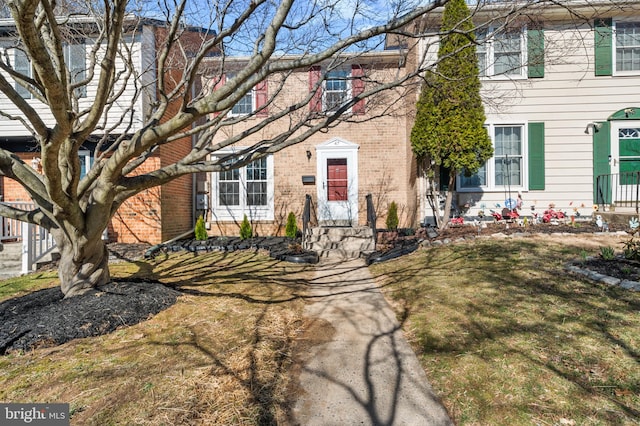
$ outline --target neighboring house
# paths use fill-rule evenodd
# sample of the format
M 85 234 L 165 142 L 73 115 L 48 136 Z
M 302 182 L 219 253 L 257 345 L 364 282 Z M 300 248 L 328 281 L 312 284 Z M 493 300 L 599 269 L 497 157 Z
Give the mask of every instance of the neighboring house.
M 110 224 L 107 236 L 110 241 L 158 243 L 193 229 L 194 219 L 194 180 L 192 176 L 185 176 L 161 187 L 153 188 L 129 199 L 120 207 Z M 133 75 L 138 76 L 138 84 L 133 84 L 132 78 L 118 82 L 115 87 L 123 86 L 123 94 L 110 110 L 106 128 L 110 129 L 106 143 L 115 140 L 118 136 L 138 130 L 151 111 L 151 105 L 156 95 L 156 55 L 168 32 L 162 22 L 151 20 L 136 20 L 130 28 L 130 33 L 123 41 L 130 49 L 134 66 Z M 15 153 L 36 169 L 40 168 L 38 146 L 21 122 L 0 117 L 0 146 Z M 65 56 L 72 78 L 80 81 L 85 77 L 86 69 L 91 59 L 92 47 L 91 32 L 83 38 L 76 38 L 73 44 L 66 45 Z M 143 170 L 153 170 L 173 162 L 191 150 L 192 138 L 185 138 L 168 146 L 160 146 L 143 166 Z M 12 19 L 0 20 L 0 40 L 4 40 L 7 57 L 18 70 L 29 73 L 31 68 L 28 57 L 19 49 L 13 48 L 15 41 L 15 30 Z M 17 182 L 5 177 L 0 177 L 0 200 L 7 202 L 30 201 L 29 195 Z M 80 159 L 85 171 L 91 167 L 93 152 L 97 144 L 104 135 L 96 134 L 94 140 L 86 140 L 80 153 Z M 177 81 L 184 69 L 179 54 L 168 57 L 167 85 Z M 184 47 L 193 44 L 195 50 L 201 44 L 204 30 L 187 28 L 180 37 Z M 95 96 L 96 85 L 90 85 L 78 90 L 79 106 L 88 105 Z M 92 18 L 74 17 L 67 20 L 67 25 L 80 25 L 85 32 L 92 22 Z M 38 108 L 38 103 L 25 88 L 15 86 L 23 97 Z M 0 95 L 0 111 L 13 111 L 13 105 Z M 132 113 L 128 122 L 118 122 L 127 107 Z M 53 121 L 44 105 L 41 113 L 46 123 Z M 125 66 L 123 61 L 120 65 L 124 71 Z
M 367 225 L 365 197 L 370 193 L 379 216 L 384 217 L 389 204 L 394 201 L 398 204 L 402 226 L 412 226 L 416 221 L 416 168 L 408 138 L 413 121 L 406 113 L 414 99 L 395 92 L 390 92 L 385 95 L 358 101 L 344 117 L 348 120 L 317 133 L 305 141 L 250 164 L 241 169 L 209 174 L 207 184 L 200 187 L 200 197 L 207 197 L 208 206 L 205 217 L 213 234 L 238 235 L 239 225 L 245 213 L 259 235 L 283 234 L 288 212 L 295 212 L 300 227 L 306 194 L 311 197 L 319 225 L 342 226 L 363 226 Z M 405 72 L 405 53 L 399 49 L 355 55 L 345 58 L 342 66 L 328 72 L 325 64 L 296 70 L 288 77 L 283 89 L 279 90 L 280 76 L 275 75 L 249 92 L 229 113 L 230 118 L 247 116 L 232 126 L 228 126 L 216 136 L 215 143 L 237 134 L 263 120 L 268 116 L 308 96 L 313 97 L 302 113 L 317 118 L 323 117 L 366 89 L 371 81 L 387 81 Z M 267 140 L 287 129 L 290 124 L 288 118 L 273 122 L 259 134 L 243 139 L 233 149 L 237 150 L 262 140 Z M 246 58 L 226 58 L 224 75 L 210 76 L 220 84 L 232 77 L 234 66 L 241 67 Z M 224 155 L 231 150 L 222 150 L 212 155 Z
M 621 175 L 640 171 L 640 11 L 640 3 L 636 1 L 611 2 L 593 1 L 589 2 L 568 2 L 571 12 L 564 6 L 547 6 L 526 11 L 520 16 L 509 15 L 509 22 L 497 19 L 506 3 L 491 3 L 474 12 L 474 23 L 484 28 L 477 33 L 482 95 L 485 102 L 486 126 L 494 145 L 495 154 L 475 175 L 457 178 L 457 205 L 463 215 L 474 216 L 482 209 L 487 216 L 490 210 L 500 211 L 508 198 L 522 206 L 520 214 L 529 216 L 553 206 L 570 214 L 591 215 L 593 205 L 602 202 L 620 202 L 621 194 L 636 193 L 636 175 Z M 437 54 L 437 38 L 425 38 L 421 43 L 421 50 L 432 56 Z M 420 24 L 423 29 L 438 29 L 438 18 L 431 15 Z M 433 214 L 421 196 L 421 215 L 428 216 Z M 421 178 L 420 192 L 424 194 L 428 188 Z

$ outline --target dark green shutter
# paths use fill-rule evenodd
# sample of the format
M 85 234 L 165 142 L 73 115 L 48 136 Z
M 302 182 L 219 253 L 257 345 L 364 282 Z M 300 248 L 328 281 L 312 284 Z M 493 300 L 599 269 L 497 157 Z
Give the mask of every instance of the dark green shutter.
M 602 122 L 599 130 L 593 129 L 593 155 L 594 203 L 599 204 L 609 204 L 611 201 L 611 188 L 610 181 L 605 178 L 601 179 L 601 184 L 598 188 L 598 176 L 603 176 L 610 175 L 611 171 L 610 162 L 611 147 L 610 132 L 610 122 Z
M 595 76 L 611 76 L 613 68 L 612 63 L 613 52 L 612 51 L 612 21 L 611 17 L 606 19 L 598 19 L 594 22 L 595 34 L 595 52 L 594 56 L 595 64 Z
M 528 128 L 528 146 L 529 168 L 529 190 L 545 190 L 545 128 L 544 123 L 540 122 L 536 123 L 529 123 Z
M 544 30 L 527 30 L 527 44 L 528 66 L 528 78 L 540 78 L 544 77 Z

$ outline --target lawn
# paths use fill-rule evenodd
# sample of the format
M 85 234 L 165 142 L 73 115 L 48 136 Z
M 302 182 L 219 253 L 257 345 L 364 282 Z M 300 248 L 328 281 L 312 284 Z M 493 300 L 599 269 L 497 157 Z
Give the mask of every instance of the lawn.
M 563 244 L 540 238 L 482 240 L 423 250 L 402 258 L 373 266 L 372 270 L 400 319 L 405 317 L 404 328 L 432 384 L 458 425 L 580 425 L 638 424 L 640 420 L 640 293 L 594 283 L 568 274 L 564 269 L 565 262 L 599 252 L 593 246 L 586 248 L 569 236 Z
M 302 298 L 310 272 L 307 267 L 283 263 L 257 253 L 172 254 L 152 262 L 119 263 L 112 265 L 112 276 L 156 280 L 180 287 L 184 292 L 176 304 L 146 321 L 103 336 L 76 340 L 60 346 L 0 357 L 0 402 L 69 402 L 73 424 L 105 425 L 216 424 L 248 425 L 286 423 L 293 377 L 289 374 L 296 336 L 304 326 L 302 311 L 305 303 Z M 0 299 L 57 284 L 54 272 L 0 282 Z

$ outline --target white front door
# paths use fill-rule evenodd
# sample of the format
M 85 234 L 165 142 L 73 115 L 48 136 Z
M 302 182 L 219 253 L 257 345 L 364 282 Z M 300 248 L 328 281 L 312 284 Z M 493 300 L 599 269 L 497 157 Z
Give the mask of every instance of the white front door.
M 346 141 L 338 138 L 334 138 L 316 147 L 317 169 L 318 180 L 317 184 L 318 218 L 320 226 L 353 226 L 358 224 L 358 145 Z

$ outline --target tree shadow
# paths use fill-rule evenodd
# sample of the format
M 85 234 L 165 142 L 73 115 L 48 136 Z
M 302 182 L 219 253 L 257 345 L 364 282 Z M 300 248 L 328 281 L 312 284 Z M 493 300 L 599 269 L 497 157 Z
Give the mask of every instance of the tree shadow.
M 607 378 L 596 380 L 582 370 L 581 359 L 571 359 L 568 366 L 563 350 L 570 346 L 572 341 L 591 339 L 615 350 L 620 349 L 633 365 L 640 362 L 640 351 L 633 339 L 616 332 L 616 327 L 630 325 L 633 317 L 640 308 L 639 294 L 616 287 L 608 287 L 565 272 L 563 261 L 572 252 L 577 258 L 582 248 L 568 240 L 561 246 L 519 239 L 502 241 L 478 242 L 419 252 L 411 263 L 401 262 L 402 267 L 382 266 L 372 269 L 379 272 L 377 278 L 391 299 L 409 305 L 402 309 L 428 316 L 432 311 L 425 304 L 430 303 L 440 309 L 447 309 L 454 322 L 446 328 L 431 329 L 427 322 L 416 333 L 420 353 L 429 356 L 443 355 L 462 356 L 472 353 L 481 358 L 489 345 L 501 342 L 508 344 L 516 338 L 529 338 L 536 349 L 515 348 L 513 352 L 580 388 L 586 393 L 605 397 L 631 418 L 640 417 L 640 410 L 614 394 L 607 394 Z M 619 382 L 637 395 L 640 391 L 639 384 L 623 379 Z M 446 284 L 449 280 L 452 285 L 447 289 Z M 590 354 L 581 354 L 587 359 Z

